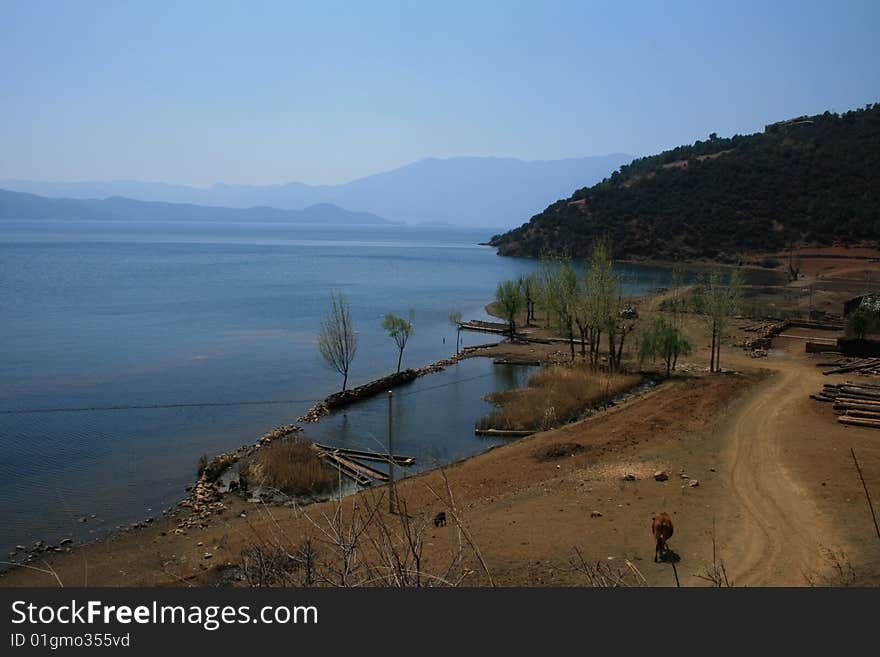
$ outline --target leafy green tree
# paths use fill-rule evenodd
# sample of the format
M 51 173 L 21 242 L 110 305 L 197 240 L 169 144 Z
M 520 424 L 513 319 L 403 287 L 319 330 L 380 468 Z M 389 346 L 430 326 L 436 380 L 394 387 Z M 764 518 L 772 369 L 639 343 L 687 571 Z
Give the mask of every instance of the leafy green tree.
M 609 238 L 602 238 L 593 243 L 590 254 L 590 265 L 587 275 L 586 292 L 588 296 L 587 305 L 592 321 L 597 329 L 595 341 L 595 358 L 598 362 L 601 333 L 606 335 L 608 347 L 608 362 L 611 370 L 617 370 L 621 366 L 623 350 L 626 337 L 635 327 L 635 315 L 624 299 L 620 277 L 613 272 L 612 247 Z
M 853 311 L 847 318 L 846 329 L 847 335 L 859 340 L 864 340 L 868 334 L 877 332 L 880 327 L 880 315 L 876 312 L 866 307 L 862 306 Z
M 679 357 L 691 354 L 692 346 L 679 328 L 662 314 L 658 314 L 649 326 L 642 338 L 639 355 L 640 361 L 661 359 L 666 364 L 666 377 L 669 377 Z
M 354 329 L 348 302 L 342 293 L 338 294 L 331 293 L 331 310 L 322 322 L 317 338 L 319 350 L 327 364 L 344 376 L 342 390 L 346 390 L 350 366 L 357 352 L 358 342 L 358 336 Z
M 506 280 L 499 283 L 496 290 L 495 300 L 509 325 L 509 332 L 511 337 L 514 337 L 516 333 L 516 320 L 518 315 L 521 311 L 525 302 L 520 286 L 517 281 Z
M 720 371 L 720 353 L 722 338 L 726 332 L 732 317 L 739 312 L 742 302 L 742 272 L 737 268 L 731 270 L 726 283 L 722 280 L 721 272 L 717 268 L 712 271 L 699 299 L 698 304 L 711 338 L 710 365 L 710 372 Z
M 550 326 L 555 326 L 569 341 L 572 361 L 575 357 L 574 346 L 574 336 L 575 314 L 577 308 L 580 288 L 577 273 L 570 258 L 563 256 L 554 256 L 546 254 L 542 256 L 540 268 L 537 276 L 538 284 L 538 299 Z
M 390 313 L 386 314 L 382 324 L 383 328 L 394 341 L 397 346 L 399 353 L 397 368 L 399 374 L 401 366 L 403 353 L 407 343 L 414 330 L 412 322 L 414 318 L 414 311 L 410 310 L 408 319 Z
M 671 321 L 676 328 L 680 328 L 683 314 L 687 311 L 687 298 L 684 293 L 685 281 L 685 272 L 684 268 L 681 264 L 677 263 L 673 268 L 671 276 L 670 289 L 669 307 L 671 311 Z

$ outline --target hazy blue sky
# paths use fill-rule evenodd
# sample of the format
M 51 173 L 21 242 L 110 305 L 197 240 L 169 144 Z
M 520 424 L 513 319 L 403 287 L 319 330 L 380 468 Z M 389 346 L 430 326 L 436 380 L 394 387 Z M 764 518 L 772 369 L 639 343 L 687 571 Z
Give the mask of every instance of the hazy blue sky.
M 0 0 L 0 178 L 53 180 L 140 179 L 203 185 L 215 182 L 267 183 L 296 180 L 312 183 L 340 182 L 430 156 L 486 155 L 549 159 L 616 152 L 647 154 L 716 133 L 755 132 L 771 121 L 827 109 L 841 111 L 880 100 L 880 2 L 672 2 L 379 2 L 50 2 Z

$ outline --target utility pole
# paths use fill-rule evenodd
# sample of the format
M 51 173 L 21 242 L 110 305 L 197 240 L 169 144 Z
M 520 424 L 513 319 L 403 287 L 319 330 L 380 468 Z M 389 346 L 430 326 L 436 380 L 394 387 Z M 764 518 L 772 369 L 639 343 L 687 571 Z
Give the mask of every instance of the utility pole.
M 393 400 L 393 392 L 388 389 L 388 443 L 389 465 L 389 513 L 394 514 L 396 505 L 395 492 L 394 465 L 393 438 L 393 416 L 392 412 Z

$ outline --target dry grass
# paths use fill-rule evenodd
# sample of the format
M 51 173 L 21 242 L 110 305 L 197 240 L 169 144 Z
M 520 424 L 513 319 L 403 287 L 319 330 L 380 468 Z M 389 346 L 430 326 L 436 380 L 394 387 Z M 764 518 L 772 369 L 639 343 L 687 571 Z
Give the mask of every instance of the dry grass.
M 261 509 L 270 517 L 272 530 L 262 535 L 251 525 L 256 540 L 241 552 L 240 579 L 251 586 L 350 587 L 433 587 L 460 586 L 480 568 L 490 585 L 495 585 L 491 574 L 457 506 L 446 474 L 440 470 L 446 488 L 438 491 L 426 485 L 434 499 L 418 509 L 409 506 L 404 491 L 397 491 L 397 513 L 387 513 L 387 490 L 372 489 L 345 501 L 340 500 L 328 514 L 326 507 L 312 515 L 305 509 L 295 508 L 305 521 L 305 529 L 292 536 L 278 523 L 268 506 Z M 435 538 L 432 520 L 439 504 L 450 519 L 449 527 L 442 529 L 450 549 L 442 556 L 428 560 L 424 547 Z
M 597 370 L 584 363 L 578 363 L 571 365 L 553 365 L 544 368 L 530 377 L 528 388 L 487 395 L 487 399 L 500 407 L 482 419 L 478 427 L 484 429 L 492 428 L 510 430 L 545 430 L 560 426 L 577 419 L 589 408 L 605 404 L 616 396 L 633 387 L 641 381 L 641 376 L 629 374 L 611 374 Z
M 290 439 L 284 439 L 276 441 L 263 448 L 247 463 L 240 466 L 240 472 L 245 473 L 249 484 L 260 484 L 271 487 L 291 495 L 317 494 L 332 490 L 336 482 L 336 478 L 332 472 L 324 466 L 312 448 L 312 442 L 301 437 Z

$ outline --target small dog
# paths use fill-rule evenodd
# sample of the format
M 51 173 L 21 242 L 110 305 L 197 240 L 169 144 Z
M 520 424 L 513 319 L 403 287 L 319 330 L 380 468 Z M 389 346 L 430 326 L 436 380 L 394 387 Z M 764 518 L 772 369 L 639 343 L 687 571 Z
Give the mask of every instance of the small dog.
M 441 511 L 435 515 L 434 520 L 434 526 L 437 527 L 446 526 L 447 522 L 446 519 L 446 515 L 445 511 Z

